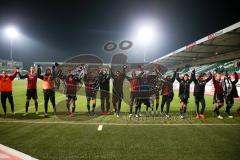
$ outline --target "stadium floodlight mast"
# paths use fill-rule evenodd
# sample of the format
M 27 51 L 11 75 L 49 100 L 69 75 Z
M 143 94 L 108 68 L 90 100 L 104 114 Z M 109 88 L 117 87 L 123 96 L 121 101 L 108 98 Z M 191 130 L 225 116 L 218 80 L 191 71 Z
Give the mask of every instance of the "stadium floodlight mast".
M 19 34 L 17 29 L 15 28 L 17 27 L 11 26 L 10 26 L 6 28 L 5 31 L 5 32 L 7 36 L 10 40 L 10 58 L 13 63 L 13 54 L 12 56 L 13 50 L 13 41 L 16 37 L 17 39 L 18 34 Z
M 146 62 L 145 55 L 146 57 L 146 48 L 149 43 L 153 41 L 155 32 L 154 29 L 154 27 L 150 25 L 146 25 L 142 26 L 138 29 L 137 36 L 138 41 L 143 44 L 144 50 L 144 62 Z

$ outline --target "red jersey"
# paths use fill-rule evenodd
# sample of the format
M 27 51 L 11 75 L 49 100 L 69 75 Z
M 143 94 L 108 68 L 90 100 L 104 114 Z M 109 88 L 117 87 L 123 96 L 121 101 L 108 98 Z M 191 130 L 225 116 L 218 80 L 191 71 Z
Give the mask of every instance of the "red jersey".
M 140 79 L 144 73 L 143 70 L 139 75 L 134 77 L 130 77 L 126 76 L 126 77 L 130 84 L 131 90 L 131 92 L 138 92 L 140 89 Z
M 140 87 L 140 83 L 138 78 L 132 78 L 130 79 L 129 79 L 131 90 L 131 92 L 135 92 L 139 91 Z
M 215 78 L 213 78 L 213 82 L 214 88 L 215 89 L 214 94 L 223 94 L 223 90 L 222 83 L 223 82 L 215 80 Z
M 24 76 L 20 75 L 21 80 L 23 78 L 27 78 L 27 89 L 36 89 L 37 87 L 37 79 L 38 77 L 36 73 L 32 74 L 30 73 L 25 74 Z
M 99 83 L 98 79 L 95 79 L 98 77 L 88 77 L 85 73 L 84 77 L 84 81 L 85 89 L 86 94 L 96 94 L 99 88 Z
M 90 81 L 86 82 L 85 83 L 85 91 L 88 93 L 94 93 L 95 92 L 95 88 L 93 87 L 95 87 L 94 82 Z
M 67 76 L 65 80 L 66 84 L 66 94 L 69 95 L 76 95 L 77 90 L 79 85 L 79 81 L 73 78 L 72 75 L 68 75 L 70 76 Z

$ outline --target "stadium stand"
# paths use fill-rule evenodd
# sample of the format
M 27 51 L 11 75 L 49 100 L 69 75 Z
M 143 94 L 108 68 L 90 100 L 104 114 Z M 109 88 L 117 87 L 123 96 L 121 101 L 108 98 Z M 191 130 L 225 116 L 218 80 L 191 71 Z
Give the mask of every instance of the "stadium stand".
M 0 73 L 2 73 L 3 69 L 6 68 L 7 68 L 10 73 L 14 71 L 12 70 L 15 70 L 16 67 L 20 67 L 18 68 L 23 69 L 23 62 L 16 61 L 12 61 L 0 59 Z M 25 70 L 21 71 L 24 73 L 27 73 L 27 71 Z M 19 79 L 18 75 L 17 78 L 18 79 Z
M 239 75 L 240 71 L 240 22 L 239 22 L 217 32 L 211 34 L 201 39 L 170 53 L 149 63 L 160 64 L 166 66 L 169 70 L 164 75 L 172 75 L 174 70 L 178 68 L 180 69 L 180 76 L 182 76 L 186 73 L 190 74 L 193 69 L 197 70 L 196 71 L 196 76 L 202 73 L 207 73 L 210 71 L 214 71 L 222 74 L 222 78 L 227 71 L 230 75 L 236 71 Z M 206 94 L 213 95 L 214 90 L 211 80 L 206 86 Z M 174 89 L 178 89 L 179 85 L 175 81 L 174 85 Z M 238 81 L 237 88 L 239 94 L 240 92 L 240 84 Z M 191 84 L 191 91 L 193 91 L 193 84 Z
M 177 50 L 170 53 L 149 63 L 157 63 L 166 66 L 170 69 L 179 68 L 186 68 L 186 66 L 197 66 L 206 64 L 213 64 L 217 62 L 223 63 L 223 67 L 228 68 L 227 63 L 231 61 L 235 61 L 237 59 L 240 59 L 240 22 L 239 22 L 217 32 L 211 34 L 199 40 L 189 44 Z M 230 65 L 235 65 L 235 62 L 234 63 Z M 213 68 L 216 66 L 212 66 Z M 239 65 L 239 60 L 238 63 Z
M 23 62 L 13 61 L 6 60 L 0 59 L 0 70 L 1 70 L 5 68 L 17 68 L 15 67 L 23 68 Z

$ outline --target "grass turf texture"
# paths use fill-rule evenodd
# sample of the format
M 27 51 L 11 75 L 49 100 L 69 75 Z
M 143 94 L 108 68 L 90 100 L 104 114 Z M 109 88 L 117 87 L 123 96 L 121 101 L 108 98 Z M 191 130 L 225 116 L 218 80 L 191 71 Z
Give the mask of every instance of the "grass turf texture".
M 33 113 L 23 117 L 25 106 L 26 81 L 14 81 L 14 98 L 16 110 L 16 114 L 13 118 L 10 114 L 7 118 L 0 118 L 0 143 L 21 151 L 39 159 L 47 160 L 64 159 L 138 159 L 234 159 L 239 159 L 239 143 L 240 139 L 239 135 L 240 129 L 240 125 L 221 125 L 224 124 L 240 124 L 240 118 L 235 113 L 237 107 L 240 103 L 236 102 L 232 110 L 235 114 L 233 119 L 224 118 L 224 120 L 218 120 L 212 116 L 212 96 L 206 96 L 206 101 L 207 105 L 206 109 L 207 117 L 205 120 L 196 120 L 194 117 L 194 105 L 193 96 L 189 99 L 188 117 L 182 120 L 175 116 L 178 112 L 179 108 L 179 100 L 176 93 L 170 109 L 172 116 L 169 120 L 162 117 L 146 117 L 145 115 L 138 119 L 135 118 L 129 119 L 127 113 L 129 109 L 128 105 L 124 103 L 122 109 L 122 115 L 118 118 L 112 115 L 104 116 L 99 115 L 92 117 L 86 116 L 86 100 L 84 96 L 79 96 L 77 103 L 77 114 L 73 117 L 65 116 L 65 96 L 60 93 L 56 94 L 58 111 L 60 112 L 56 117 L 52 116 L 49 118 L 43 118 L 43 99 L 41 87 L 41 81 L 39 81 L 39 87 L 38 91 L 39 101 L 39 109 L 41 113 L 38 116 Z M 104 126 L 101 132 L 97 131 L 98 123 L 110 124 Z M 98 99 L 97 104 L 97 109 L 100 110 L 100 103 Z M 190 124 L 213 124 L 211 125 L 192 125 Z M 181 124 L 179 125 L 173 125 L 163 126 L 166 124 Z M 34 112 L 34 107 L 31 107 L 30 112 Z M 52 111 L 51 104 L 48 111 Z M 146 108 L 142 106 L 142 112 Z M 30 105 L 33 106 L 33 100 Z M 146 124 L 144 125 L 135 125 L 137 124 Z M 187 126 L 181 125 L 182 124 L 187 124 Z M 8 112 L 10 110 L 8 105 Z M 224 108 L 220 110 L 223 112 Z

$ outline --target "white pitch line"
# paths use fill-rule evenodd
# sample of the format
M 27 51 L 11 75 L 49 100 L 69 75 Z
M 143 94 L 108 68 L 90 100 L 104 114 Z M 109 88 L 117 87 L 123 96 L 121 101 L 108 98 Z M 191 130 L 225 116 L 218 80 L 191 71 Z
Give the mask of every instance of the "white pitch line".
M 99 125 L 97 130 L 100 131 L 102 131 L 103 125 Z
M 195 124 L 186 123 L 186 124 L 175 123 L 169 124 L 149 123 L 135 124 L 127 123 L 94 123 L 76 122 L 69 122 L 65 121 L 61 122 L 46 122 L 34 121 L 18 120 L 10 121 L 0 120 L 0 123 L 17 123 L 34 124 L 63 124 L 80 125 L 97 125 L 120 126 L 240 126 L 240 123 L 225 123 L 213 124 L 209 123 Z

